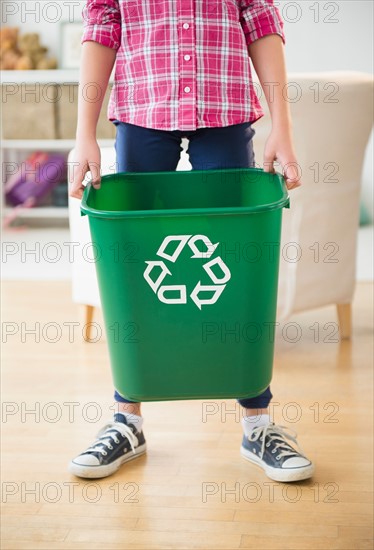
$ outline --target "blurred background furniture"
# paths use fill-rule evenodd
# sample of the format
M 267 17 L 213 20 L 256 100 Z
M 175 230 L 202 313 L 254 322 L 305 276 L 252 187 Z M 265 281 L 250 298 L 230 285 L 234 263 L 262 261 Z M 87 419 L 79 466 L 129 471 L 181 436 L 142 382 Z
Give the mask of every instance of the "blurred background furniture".
M 370 74 L 348 71 L 313 73 L 289 73 L 285 96 L 290 102 L 296 153 L 302 172 L 303 186 L 291 192 L 291 209 L 284 209 L 278 301 L 278 321 L 285 320 L 293 313 L 332 304 L 336 305 L 341 338 L 349 338 L 351 334 L 351 306 L 355 285 L 355 265 L 362 172 L 365 152 L 373 122 L 373 78 Z M 72 242 L 78 243 L 82 250 L 73 266 L 72 281 L 73 301 L 84 305 L 88 339 L 94 308 L 101 305 L 96 281 L 95 266 L 88 258 L 90 235 L 86 217 L 80 216 L 78 199 L 69 199 L 69 214 Z M 264 97 L 255 77 L 258 95 L 267 115 L 254 124 L 255 131 L 254 144 L 256 165 L 262 167 L 264 146 L 271 127 L 271 123 Z M 102 148 L 102 175 L 115 172 L 115 146 Z M 184 150 L 176 170 L 190 170 L 191 166 Z M 69 155 L 69 166 L 74 157 L 73 149 Z M 274 165 L 279 172 L 280 166 Z M 181 143 L 186 146 L 187 140 Z
M 78 97 L 79 69 L 60 69 L 58 70 L 2 70 L 0 87 L 3 106 L 1 120 L 1 145 L 3 172 L 3 185 L 13 172 L 13 167 L 25 162 L 27 157 L 34 152 L 59 152 L 67 155 L 74 146 Z M 14 210 L 6 201 L 4 195 L 4 184 L 1 190 L 2 214 L 10 221 L 14 218 L 33 218 L 39 220 L 67 220 L 69 214 L 67 204 L 67 180 L 59 189 L 60 198 L 63 198 L 63 204 L 52 196 L 47 198 L 42 205 Z M 115 126 L 107 120 L 106 112 L 114 76 L 112 73 L 103 103 L 103 108 L 100 115 L 97 128 L 97 134 L 101 147 L 112 146 L 115 135 Z M 22 124 L 15 124 L 20 112 L 22 112 Z

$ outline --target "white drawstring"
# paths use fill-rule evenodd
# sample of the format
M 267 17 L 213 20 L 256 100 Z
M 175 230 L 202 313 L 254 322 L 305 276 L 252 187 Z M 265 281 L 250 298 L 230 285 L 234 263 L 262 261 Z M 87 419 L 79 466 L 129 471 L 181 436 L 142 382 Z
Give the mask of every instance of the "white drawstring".
M 135 448 L 138 444 L 138 440 L 137 438 L 129 426 L 125 424 L 117 422 L 109 422 L 101 429 L 97 435 L 97 438 L 90 448 L 89 448 L 84 452 L 99 452 L 103 455 L 107 454 L 105 447 L 112 449 L 111 438 L 117 443 L 120 441 L 116 439 L 115 432 L 120 432 L 124 438 L 127 438 L 130 444 L 132 450 L 134 454 L 136 453 Z M 100 436 L 105 433 L 106 437 L 100 440 Z
M 251 441 L 256 441 L 260 438 L 262 442 L 260 458 L 262 458 L 265 450 L 266 435 L 271 440 L 279 437 L 288 439 L 297 445 L 301 452 L 300 455 L 305 457 L 304 453 L 301 448 L 301 447 L 297 441 L 297 433 L 286 426 L 276 425 L 274 423 L 270 423 L 265 426 L 261 426 L 254 428 L 251 434 L 248 438 Z M 275 450 L 279 449 L 280 451 L 276 457 L 278 460 L 282 457 L 286 456 L 295 455 L 295 451 L 287 441 L 274 441 L 274 448 Z M 293 432 L 293 435 L 289 432 Z

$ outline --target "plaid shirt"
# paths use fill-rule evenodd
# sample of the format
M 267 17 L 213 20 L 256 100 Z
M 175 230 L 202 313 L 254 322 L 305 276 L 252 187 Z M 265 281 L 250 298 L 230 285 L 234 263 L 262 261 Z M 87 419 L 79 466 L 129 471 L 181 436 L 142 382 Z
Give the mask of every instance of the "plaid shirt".
M 272 0 L 87 0 L 83 11 L 84 29 L 81 42 L 94 41 L 117 51 L 114 85 L 111 94 L 107 112 L 109 120 L 118 120 L 148 128 L 189 131 L 205 127 L 221 127 L 250 121 L 254 122 L 264 115 L 252 81 L 248 45 L 267 34 L 279 34 L 285 44 L 282 19 Z

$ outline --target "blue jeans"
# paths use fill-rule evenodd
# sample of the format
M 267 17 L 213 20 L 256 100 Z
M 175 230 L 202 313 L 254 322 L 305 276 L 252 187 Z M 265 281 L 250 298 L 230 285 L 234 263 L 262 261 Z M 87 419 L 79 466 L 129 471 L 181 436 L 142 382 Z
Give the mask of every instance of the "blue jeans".
M 191 131 L 184 131 L 178 130 L 168 131 L 141 127 L 127 123 L 116 121 L 114 123 L 116 127 L 116 139 L 115 143 L 116 155 L 116 168 L 118 172 L 145 172 L 172 171 L 176 170 L 182 149 L 181 138 L 186 137 L 189 141 L 187 152 L 193 170 L 207 170 L 233 168 L 247 168 L 255 165 L 252 137 L 256 133 L 249 122 L 224 127 L 210 128 L 202 128 Z M 257 397 L 237 400 L 244 408 L 267 408 L 272 396 L 269 386 L 262 394 Z M 126 400 L 115 391 L 114 395 L 115 401 L 131 403 L 132 401 Z

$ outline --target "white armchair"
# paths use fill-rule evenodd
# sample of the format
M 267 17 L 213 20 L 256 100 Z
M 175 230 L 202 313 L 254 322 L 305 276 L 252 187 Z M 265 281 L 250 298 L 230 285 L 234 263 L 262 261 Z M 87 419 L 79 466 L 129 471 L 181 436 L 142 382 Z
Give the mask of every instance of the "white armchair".
M 336 303 L 341 337 L 349 337 L 351 332 L 351 306 L 355 285 L 356 252 L 362 172 L 366 147 L 371 133 L 373 121 L 373 79 L 371 75 L 357 72 L 338 71 L 322 73 L 297 73 L 288 75 L 289 95 L 297 99 L 290 104 L 297 157 L 302 169 L 303 186 L 291 193 L 291 210 L 285 213 L 283 243 L 298 242 L 301 258 L 293 265 L 282 258 L 281 266 L 279 303 L 282 316 L 286 317 L 292 313 Z M 269 116 L 256 122 L 255 151 L 258 155 L 258 161 L 262 162 L 261 156 L 269 130 Z M 285 286 L 284 276 L 287 271 L 293 283 L 288 285 L 287 304 L 281 291 Z
M 365 150 L 371 132 L 373 117 L 373 77 L 364 73 L 346 72 L 328 72 L 324 73 L 288 74 L 288 94 L 290 100 L 296 151 L 302 171 L 303 186 L 291 192 L 291 208 L 284 210 L 278 301 L 278 320 L 286 319 L 294 312 L 315 308 L 330 304 L 336 304 L 342 338 L 349 338 L 351 333 L 351 305 L 355 284 L 355 265 L 361 181 Z M 94 264 L 86 261 L 78 261 L 74 263 L 72 278 L 73 300 L 86 306 L 86 322 L 91 322 L 94 308 L 100 304 Z M 90 240 L 87 218 L 79 215 L 79 200 L 69 199 L 71 239 L 83 248 Z M 270 116 L 265 116 L 254 124 L 256 134 L 254 139 L 255 157 L 258 167 L 263 163 L 262 154 L 266 138 L 270 130 Z M 115 152 L 114 147 L 102 149 L 102 174 L 112 173 L 115 165 Z M 187 154 L 183 151 L 177 170 L 187 170 L 191 168 Z M 262 104 L 266 112 L 266 102 L 262 100 Z M 77 254 L 80 259 L 85 254 Z M 69 160 L 73 158 L 72 151 Z

